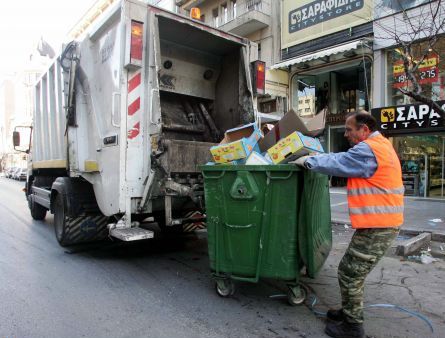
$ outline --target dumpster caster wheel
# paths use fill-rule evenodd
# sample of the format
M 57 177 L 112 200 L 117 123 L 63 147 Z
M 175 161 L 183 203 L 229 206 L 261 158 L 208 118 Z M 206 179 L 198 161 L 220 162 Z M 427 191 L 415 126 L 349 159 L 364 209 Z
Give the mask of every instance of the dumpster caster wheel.
M 235 291 L 235 287 L 233 281 L 230 279 L 221 279 L 216 281 L 215 285 L 217 294 L 221 297 L 229 297 L 233 295 Z
M 305 289 L 298 286 L 293 286 L 295 287 L 290 287 L 289 286 L 287 295 L 288 301 L 288 303 L 293 306 L 301 305 L 304 301 L 306 298 L 306 293 Z

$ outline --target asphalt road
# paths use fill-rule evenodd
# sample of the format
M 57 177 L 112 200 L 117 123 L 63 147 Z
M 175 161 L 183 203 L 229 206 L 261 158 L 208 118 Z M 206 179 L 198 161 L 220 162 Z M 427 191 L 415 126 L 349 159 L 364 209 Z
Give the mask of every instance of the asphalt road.
M 67 249 L 61 248 L 56 241 L 53 228 L 53 217 L 49 214 L 44 222 L 33 221 L 29 213 L 22 189 L 24 184 L 0 176 L 0 337 L 185 337 L 323 337 L 324 321 L 315 318 L 307 306 L 292 307 L 288 305 L 285 298 L 272 297 L 283 293 L 285 285 L 265 280 L 259 284 L 237 284 L 237 292 L 233 298 L 228 299 L 217 296 L 209 270 L 206 239 L 193 236 L 174 243 L 170 240 L 155 240 L 133 243 L 110 242 Z

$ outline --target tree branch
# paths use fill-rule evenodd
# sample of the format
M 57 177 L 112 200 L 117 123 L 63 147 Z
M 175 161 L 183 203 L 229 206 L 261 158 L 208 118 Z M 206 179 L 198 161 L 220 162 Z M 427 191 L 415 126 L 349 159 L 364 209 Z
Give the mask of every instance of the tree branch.
M 403 93 L 403 94 L 412 98 L 419 102 L 425 103 L 426 104 L 434 108 L 435 111 L 441 112 L 441 114 L 445 116 L 445 110 L 436 102 L 431 99 L 426 97 L 422 95 L 419 95 L 410 91 L 399 88 L 399 91 Z

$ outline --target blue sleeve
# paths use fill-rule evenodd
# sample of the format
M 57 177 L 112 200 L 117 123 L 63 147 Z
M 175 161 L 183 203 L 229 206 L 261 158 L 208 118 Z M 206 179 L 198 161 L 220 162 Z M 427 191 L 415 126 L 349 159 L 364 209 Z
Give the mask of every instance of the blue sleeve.
M 306 163 L 308 169 L 328 175 L 342 177 L 352 177 L 369 178 L 374 174 L 377 168 L 377 162 L 374 154 L 369 146 L 365 142 L 361 142 L 346 152 L 323 154 L 309 157 Z

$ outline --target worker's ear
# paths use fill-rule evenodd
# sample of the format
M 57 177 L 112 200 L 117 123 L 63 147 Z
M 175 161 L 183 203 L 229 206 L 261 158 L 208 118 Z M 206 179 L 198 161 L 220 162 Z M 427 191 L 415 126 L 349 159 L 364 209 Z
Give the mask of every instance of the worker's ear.
M 365 124 L 364 123 L 363 128 L 364 132 L 367 133 L 371 133 L 371 131 L 367 125 Z

